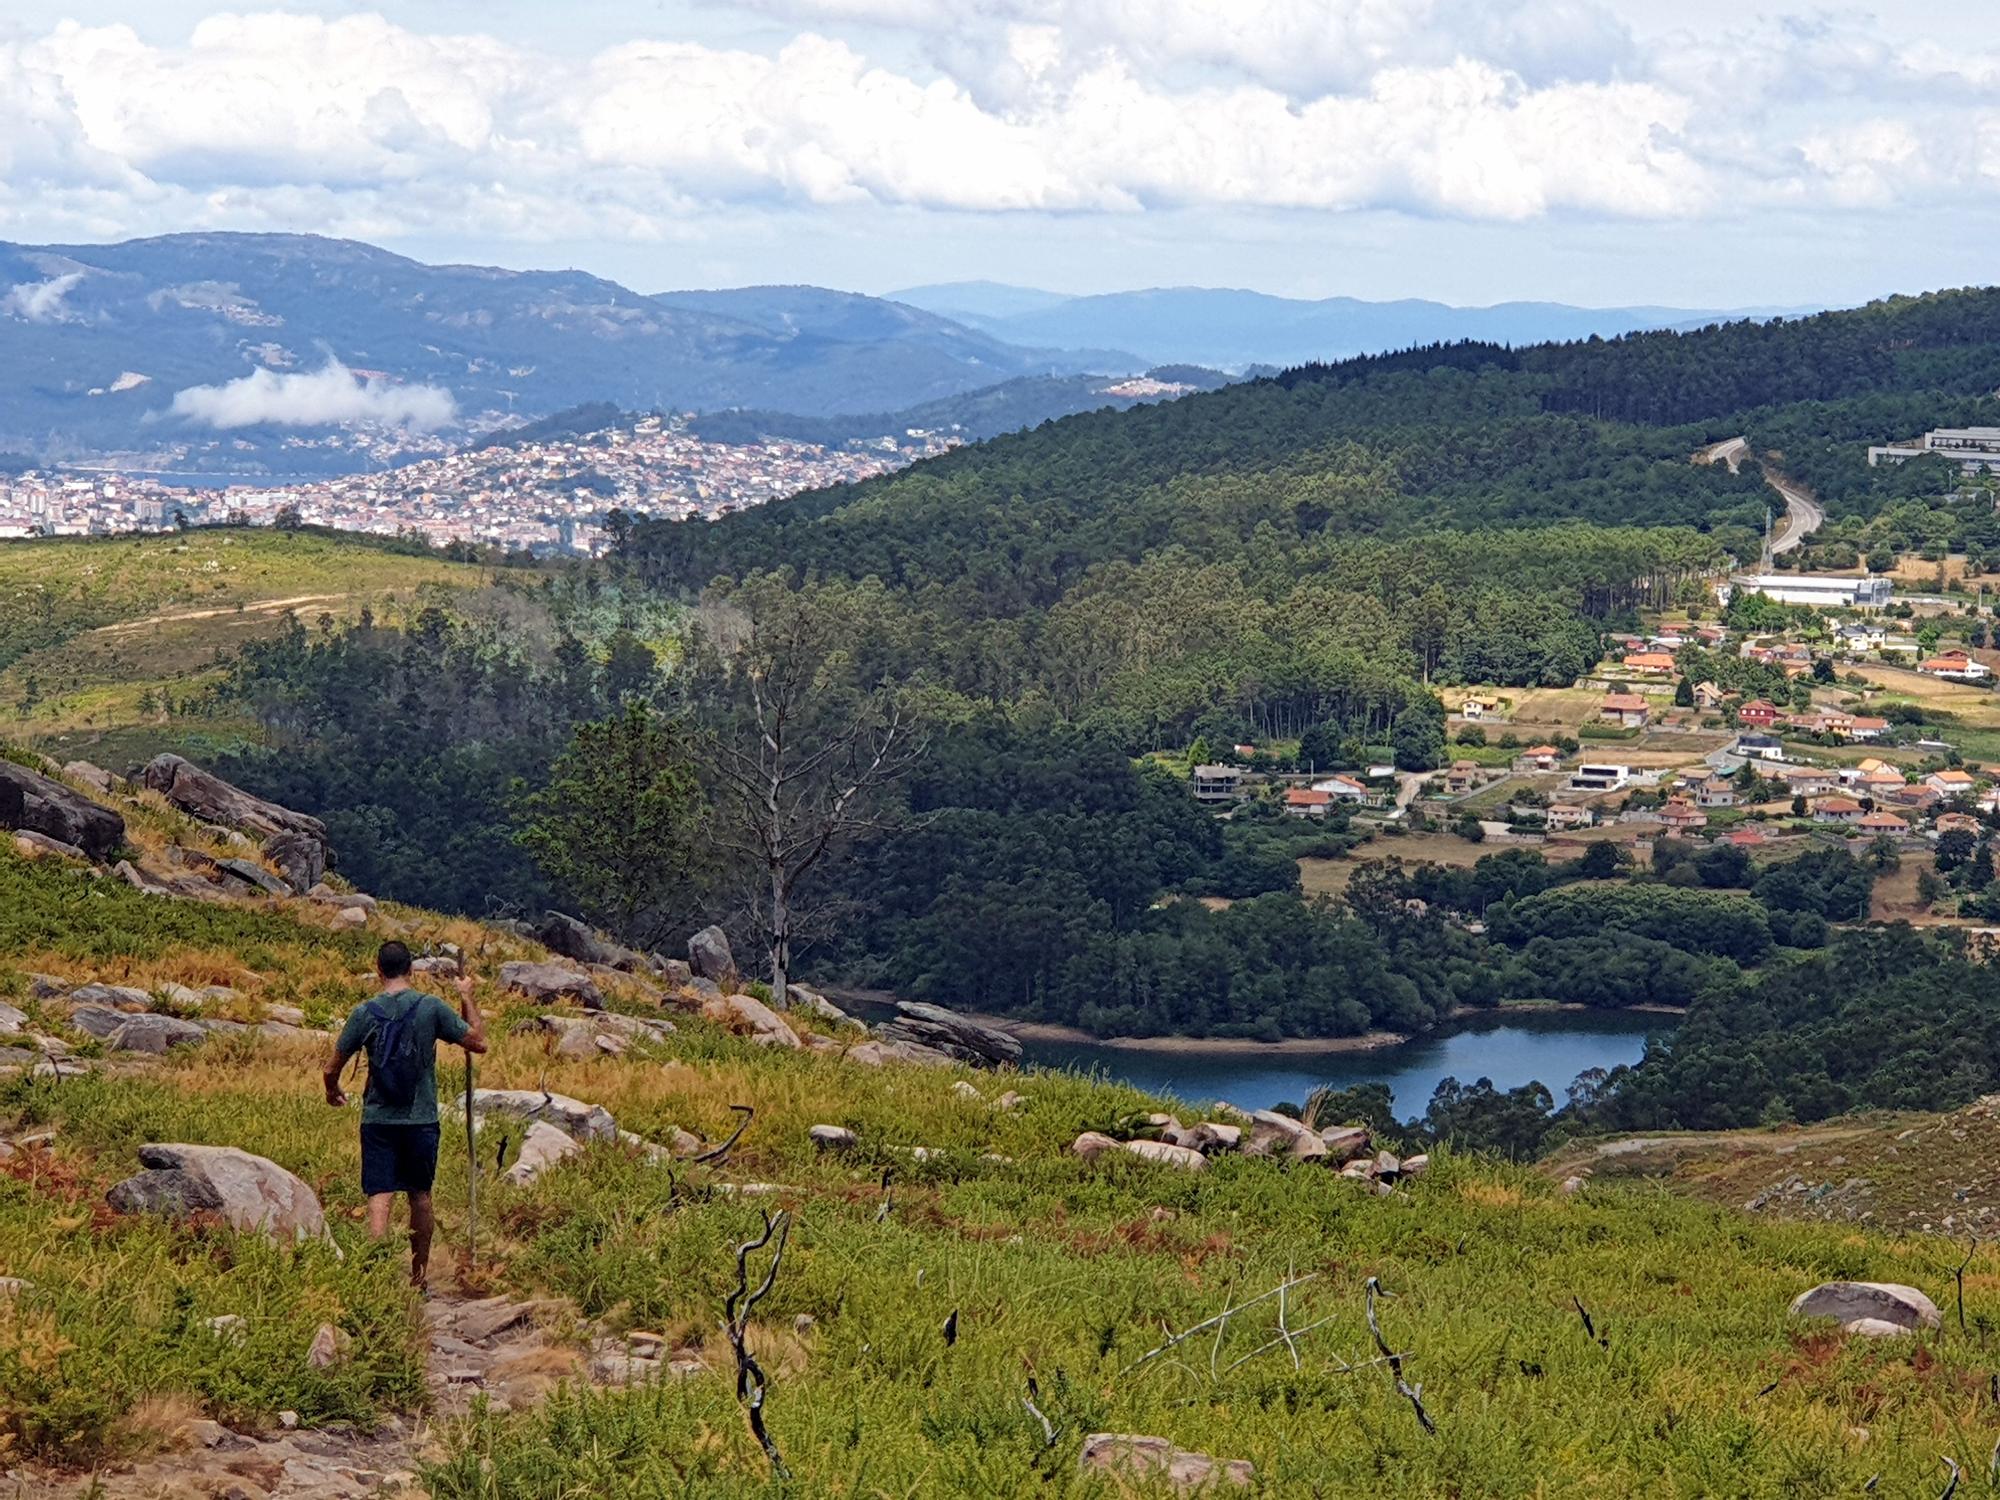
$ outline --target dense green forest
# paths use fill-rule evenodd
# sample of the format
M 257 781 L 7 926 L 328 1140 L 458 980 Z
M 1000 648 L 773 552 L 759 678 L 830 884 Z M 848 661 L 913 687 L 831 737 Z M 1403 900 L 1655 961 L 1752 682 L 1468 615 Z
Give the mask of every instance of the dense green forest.
M 1254 810 L 1217 823 L 1147 753 L 1192 745 L 1305 740 L 1316 763 L 1434 766 L 1447 756 L 1441 687 L 1458 682 L 1569 686 L 1641 607 L 1699 601 L 1728 559 L 1753 555 L 1770 497 L 1757 457 L 1737 472 L 1689 461 L 1699 448 L 1736 435 L 1827 499 L 1829 548 L 1869 548 L 1886 540 L 2000 552 L 2000 524 L 1941 463 L 1868 470 L 1862 448 L 1941 424 L 1988 420 L 2000 372 L 2000 292 L 1907 298 L 1814 318 L 1515 350 L 1463 344 L 1305 368 L 1173 402 L 1078 416 L 951 453 L 890 477 L 800 496 L 708 523 L 621 522 L 617 554 L 557 583 L 507 582 L 482 612 L 285 638 L 236 661 L 222 694 L 258 713 L 270 740 L 224 770 L 328 818 L 350 875 L 383 894 L 521 913 L 573 897 L 514 840 L 522 805 L 576 729 L 634 699 L 699 716 L 682 663 L 733 637 L 777 587 L 807 602 L 838 647 L 815 664 L 829 694 L 894 690 L 922 711 L 925 750 L 895 789 L 893 815 L 844 845 L 820 877 L 800 939 L 807 971 L 952 1003 L 1117 1032 L 1273 1037 L 1424 1028 L 1460 1010 L 1519 998 L 1692 1007 L 1674 1044 L 1557 1117 L 1565 1126 L 1672 1098 L 1675 1122 L 1712 1125 L 1773 1108 L 1774 1090 L 1675 1089 L 1664 1082 L 1733 1046 L 1740 1071 L 1789 1047 L 1779 1018 L 1816 973 L 1854 974 L 1821 956 L 1918 941 L 1845 935 L 1834 926 L 1865 909 L 1872 867 L 1833 848 L 1767 871 L 1737 850 L 1673 851 L 1635 872 L 1607 852 L 1562 864 L 1514 852 L 1456 871 L 1373 863 L 1333 902 L 1305 898 L 1295 860 L 1338 856 L 1363 836 L 1339 816 L 1309 829 Z M 1793 1113 L 1901 1098 L 1897 1062 L 1814 1064 L 1839 1086 L 1785 1091 Z M 1457 1091 L 1440 1118 L 1511 1117 L 1520 1101 Z M 1910 969 L 1911 1003 L 1961 972 L 1928 960 Z M 1703 670 L 1761 692 L 1754 669 L 1719 658 Z M 1858 1043 L 1824 1027 L 1829 1054 Z

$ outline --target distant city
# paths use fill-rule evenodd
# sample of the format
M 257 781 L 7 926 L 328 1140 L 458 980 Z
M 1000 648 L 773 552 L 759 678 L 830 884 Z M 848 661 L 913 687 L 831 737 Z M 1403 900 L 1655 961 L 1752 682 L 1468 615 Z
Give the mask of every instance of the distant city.
M 873 477 L 958 446 L 958 435 L 915 429 L 836 447 L 781 439 L 736 445 L 703 440 L 680 415 L 648 417 L 586 434 L 505 440 L 376 472 L 283 483 L 233 482 L 206 486 L 146 473 L 48 468 L 0 478 L 0 538 L 101 535 L 172 530 L 181 525 L 296 523 L 384 535 L 416 535 L 435 545 L 467 542 L 542 553 L 600 554 L 608 542 L 603 518 L 613 509 L 659 518 L 710 518 L 808 490 Z

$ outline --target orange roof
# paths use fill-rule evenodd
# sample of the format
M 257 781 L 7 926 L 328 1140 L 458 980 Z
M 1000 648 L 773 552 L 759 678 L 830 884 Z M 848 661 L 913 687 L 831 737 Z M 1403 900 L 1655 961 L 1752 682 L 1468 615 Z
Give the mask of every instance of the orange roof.
M 1862 716 L 1853 716 L 1850 722 L 1852 729 L 1882 730 L 1888 728 L 1888 720 L 1881 718 Z
M 1641 695 L 1613 693 L 1605 696 L 1602 707 L 1606 711 L 1627 711 L 1644 710 L 1648 708 L 1648 701 Z
M 1860 827 L 1888 831 L 1907 831 L 1909 825 L 1903 819 L 1891 814 L 1877 812 L 1860 819 Z
M 1672 670 L 1676 664 L 1671 654 L 1651 652 L 1627 654 L 1623 659 L 1623 666 L 1641 670 Z
M 1527 748 L 1523 753 L 1525 757 L 1559 756 L 1561 752 L 1557 747 L 1550 745 L 1538 745 Z
M 1955 785 L 1973 785 L 1974 778 L 1964 771 L 1956 769 L 1946 769 L 1932 773 L 1931 779 Z
M 1286 796 L 1287 804 L 1293 806 L 1314 806 L 1327 805 L 1331 799 L 1331 793 L 1301 788 L 1294 788 L 1287 791 Z
M 1839 814 L 1862 811 L 1859 803 L 1843 797 L 1828 797 L 1816 804 L 1815 811 Z
M 1756 829 L 1740 829 L 1729 833 L 1726 837 L 1728 843 L 1739 846 L 1757 846 L 1766 842 L 1765 836 Z

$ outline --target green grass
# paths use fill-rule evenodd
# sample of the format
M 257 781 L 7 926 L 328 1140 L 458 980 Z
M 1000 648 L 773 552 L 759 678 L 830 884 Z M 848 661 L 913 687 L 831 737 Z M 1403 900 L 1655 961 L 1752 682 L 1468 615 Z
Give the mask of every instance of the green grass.
M 603 1145 L 523 1188 L 482 1180 L 482 1269 L 502 1290 L 562 1297 L 609 1330 L 649 1330 L 703 1358 L 704 1373 L 624 1394 L 567 1393 L 539 1408 L 480 1413 L 442 1425 L 427 1482 L 441 1500 L 775 1494 L 737 1403 L 718 1323 L 739 1244 L 780 1206 L 795 1217 L 789 1249 L 751 1338 L 770 1374 L 768 1421 L 800 1496 L 1110 1494 L 1077 1478 L 1081 1441 L 1095 1430 L 1150 1433 L 1258 1467 L 1260 1493 L 1283 1495 L 1803 1496 L 1936 1493 L 1945 1453 L 1980 1475 L 2000 1425 L 1987 1393 L 2000 1317 L 2000 1249 L 1980 1247 L 1965 1276 L 1968 1334 L 1959 1334 L 1949 1296 L 1962 1245 L 1837 1225 L 1772 1222 L 1637 1182 L 1566 1197 L 1535 1171 L 1439 1152 L 1429 1173 L 1382 1198 L 1319 1167 L 1226 1157 L 1191 1175 L 1116 1156 L 1086 1165 L 1066 1150 L 1081 1129 L 1119 1130 L 1153 1103 L 1133 1090 L 1060 1073 L 1005 1079 L 760 1049 L 682 1011 L 675 1036 L 622 1057 L 556 1058 L 518 1024 L 532 1012 L 489 991 L 496 1041 L 479 1077 L 492 1087 L 541 1087 L 606 1105 L 622 1125 L 659 1140 L 675 1125 L 720 1141 L 739 1102 L 758 1111 L 740 1146 L 721 1166 L 659 1165 Z M 422 1408 L 418 1307 L 399 1289 L 400 1263 L 363 1240 L 353 1117 L 319 1101 L 322 1043 L 231 1039 L 81 1081 L 0 1084 L 6 1135 L 53 1126 L 55 1151 L 0 1163 L 0 1271 L 35 1283 L 0 1314 L 0 1431 L 22 1461 L 88 1463 L 157 1442 L 145 1413 L 187 1407 L 252 1426 L 289 1407 L 318 1422 Z M 108 977 L 243 972 L 248 1002 L 308 994 L 330 1016 L 365 993 L 366 936 L 337 936 L 285 914 L 179 906 L 0 853 L 0 952 Z M 148 1139 L 230 1143 L 278 1160 L 320 1191 L 344 1259 L 315 1248 L 277 1250 L 212 1225 L 120 1220 L 100 1205 Z M 1942 1334 L 1875 1344 L 1786 1323 L 1790 1298 L 1821 1280 L 1844 1277 L 1913 1282 L 1947 1308 Z M 1299 1360 L 1278 1345 L 1272 1303 L 1150 1362 L 1166 1334 L 1301 1274 L 1287 1307 Z M 1392 1294 L 1379 1315 L 1438 1429 L 1427 1435 L 1383 1368 L 1372 1364 L 1363 1290 L 1371 1276 Z M 447 1148 L 438 1184 L 441 1248 L 463 1242 L 466 1162 Z M 314 1372 L 302 1352 L 322 1320 L 355 1340 L 350 1362 Z M 818 1156 L 806 1134 L 818 1122 L 850 1126 L 861 1143 L 850 1157 Z M 201 1320 L 231 1311 L 251 1320 L 242 1346 L 206 1336 Z M 1021 1402 L 1031 1375 L 1058 1436 L 1051 1445 Z M 399 911 L 422 935 L 468 936 L 464 925 Z M 777 1183 L 776 1196 L 747 1199 L 728 1187 Z M 1008 1086 L 1026 1096 L 1011 1112 L 990 1103 Z

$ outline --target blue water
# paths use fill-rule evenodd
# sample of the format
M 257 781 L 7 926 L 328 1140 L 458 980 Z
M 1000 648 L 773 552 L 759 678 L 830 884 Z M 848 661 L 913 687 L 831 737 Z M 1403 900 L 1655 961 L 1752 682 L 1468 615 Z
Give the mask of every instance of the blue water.
M 1503 1090 L 1538 1081 L 1547 1086 L 1560 1107 L 1568 1084 L 1585 1070 L 1637 1063 L 1644 1054 L 1647 1038 L 1671 1031 L 1676 1016 L 1608 1011 L 1523 1014 L 1491 1018 L 1384 1049 L 1310 1054 L 1290 1051 L 1266 1057 L 1191 1044 L 1188 1050 L 1167 1053 L 1078 1043 L 1027 1042 L 1024 1060 L 1041 1065 L 1080 1068 L 1191 1102 L 1224 1100 L 1246 1109 L 1265 1108 L 1282 1101 L 1300 1103 L 1313 1088 L 1379 1081 L 1389 1085 L 1398 1117 L 1421 1115 L 1439 1081 L 1450 1075 L 1467 1084 L 1484 1077 Z

